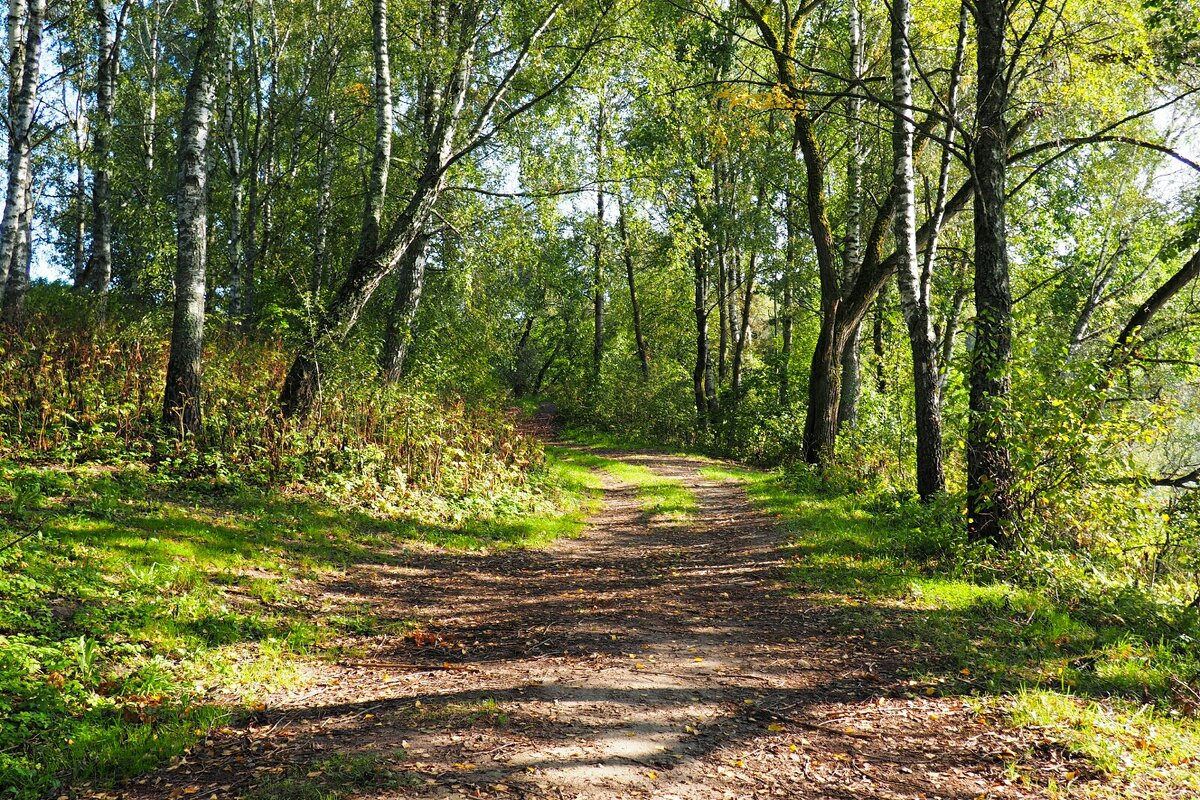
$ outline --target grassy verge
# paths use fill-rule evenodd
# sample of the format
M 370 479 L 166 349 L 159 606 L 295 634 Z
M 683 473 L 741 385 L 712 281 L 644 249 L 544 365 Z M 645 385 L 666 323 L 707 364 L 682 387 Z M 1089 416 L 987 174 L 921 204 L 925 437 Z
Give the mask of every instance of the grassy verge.
M 711 467 L 705 471 L 709 478 L 744 481 L 752 502 L 780 519 L 790 533 L 791 569 L 797 591 L 812 600 L 834 605 L 847 635 L 867 635 L 885 645 L 908 649 L 912 686 L 917 693 L 970 695 L 984 713 L 1002 715 L 1010 724 L 1035 727 L 1063 747 L 1090 760 L 1107 779 L 1074 787 L 1082 797 L 1179 797 L 1200 794 L 1200 721 L 1192 698 L 1200 673 L 1195 615 L 1181 608 L 1145 609 L 1145 598 L 1070 591 L 1067 581 L 1047 579 L 1042 568 L 996 572 L 989 562 L 956 543 L 939 541 L 945 529 L 932 511 L 898 504 L 867 503 L 854 491 L 832 489 L 811 477 Z M 1020 775 L 1020 754 L 1011 767 Z
M 37 798 L 60 786 L 92 780 L 110 781 L 137 774 L 178 753 L 213 726 L 222 724 L 263 693 L 299 684 L 339 637 L 372 632 L 381 623 L 365 610 L 321 606 L 307 591 L 324 578 L 359 564 L 385 564 L 401 558 L 404 549 L 416 546 L 469 550 L 539 546 L 581 530 L 600 486 L 589 465 L 550 456 L 546 467 L 521 486 L 495 487 L 485 496 L 414 498 L 403 513 L 378 514 L 307 498 L 166 480 L 135 464 L 110 468 L 31 467 L 0 463 L 0 755 L 0 797 Z
M 592 451 L 566 448 L 550 448 L 558 461 L 570 464 L 577 468 L 594 470 L 603 469 L 623 483 L 633 485 L 636 489 L 639 500 L 650 522 L 680 523 L 687 520 L 697 507 L 696 499 L 692 492 L 678 479 L 663 476 L 642 465 L 605 457 Z

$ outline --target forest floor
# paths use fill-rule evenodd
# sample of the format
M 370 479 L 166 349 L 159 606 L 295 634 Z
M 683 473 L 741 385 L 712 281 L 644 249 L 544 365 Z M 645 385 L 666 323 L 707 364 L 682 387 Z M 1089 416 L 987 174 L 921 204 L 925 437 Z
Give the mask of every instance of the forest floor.
M 555 798 L 1000 798 L 1065 796 L 1071 787 L 1102 784 L 1096 770 L 1035 728 L 1014 729 L 955 684 L 956 665 L 948 665 L 937 678 L 921 678 L 912 665 L 937 663 L 938 654 L 904 633 L 903 610 L 889 621 L 895 635 L 876 638 L 876 616 L 861 616 L 855 602 L 829 603 L 796 586 L 784 528 L 747 498 L 747 486 L 711 461 L 652 453 L 572 450 L 566 456 L 603 470 L 603 505 L 582 535 L 544 547 L 465 555 L 426 548 L 360 563 L 312 586 L 314 604 L 353 607 L 385 624 L 338 642 L 336 658 L 311 667 L 301 688 L 262 697 L 255 713 L 210 733 L 169 766 L 101 792 L 76 786 L 74 797 L 272 799 L 458 797 Z

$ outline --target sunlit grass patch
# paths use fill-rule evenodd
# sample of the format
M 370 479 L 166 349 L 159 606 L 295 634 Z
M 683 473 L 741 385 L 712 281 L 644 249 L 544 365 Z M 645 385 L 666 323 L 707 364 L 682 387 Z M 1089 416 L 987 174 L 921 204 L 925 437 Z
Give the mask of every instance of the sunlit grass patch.
M 443 497 L 406 512 L 397 506 L 378 514 L 303 497 L 245 489 L 220 493 L 157 479 L 138 465 L 98 476 L 86 470 L 20 468 L 6 473 L 0 463 L 0 510 L 31 534 L 0 553 L 0 784 L 15 798 L 39 798 L 63 785 L 86 780 L 102 785 L 141 772 L 182 750 L 216 722 L 270 692 L 303 686 L 334 647 L 351 646 L 346 637 L 383 632 L 394 621 L 364 620 L 363 610 L 336 606 L 315 608 L 307 594 L 312 584 L 361 564 L 396 564 L 415 545 L 465 550 L 541 546 L 583 530 L 601 487 L 593 465 L 552 456 L 520 486 L 498 487 L 486 496 Z M 37 493 L 22 490 L 25 481 L 36 483 Z M 0 546 L 10 542 L 8 531 L 0 531 Z
M 644 465 L 618 461 L 614 461 L 605 467 L 609 473 L 623 482 L 635 485 L 643 509 L 652 522 L 664 522 L 679 523 L 685 521 L 695 512 L 697 505 L 696 497 L 680 480 L 660 475 Z
M 997 703 L 1014 724 L 1036 728 L 1071 752 L 1083 756 L 1102 770 L 1122 779 L 1121 793 L 1137 788 L 1139 796 L 1180 796 L 1181 790 L 1200 792 L 1200 723 L 1160 712 L 1151 705 L 1114 700 L 1091 700 L 1064 692 L 1041 689 L 1026 689 L 1018 692 Z M 1096 791 L 1099 796 L 1120 796 L 1116 786 Z

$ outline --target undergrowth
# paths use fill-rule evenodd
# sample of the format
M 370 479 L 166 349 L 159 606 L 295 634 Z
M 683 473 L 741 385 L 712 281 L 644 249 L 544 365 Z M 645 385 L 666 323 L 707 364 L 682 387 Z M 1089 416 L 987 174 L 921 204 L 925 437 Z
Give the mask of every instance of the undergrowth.
M 908 653 L 912 692 L 975 697 L 982 708 L 1003 713 L 1015 724 L 1037 726 L 1068 750 L 1088 758 L 1110 779 L 1086 785 L 1087 796 L 1171 796 L 1200 791 L 1200 618 L 1186 596 L 1112 578 L 1117 566 L 1087 552 L 1029 548 L 1009 553 L 968 545 L 960 531 L 961 513 L 950 498 L 928 506 L 887 494 L 872 495 L 860 483 L 817 475 L 803 468 L 769 473 L 710 466 L 707 476 L 744 481 L 752 501 L 781 520 L 789 532 L 790 570 L 797 592 L 835 607 L 844 635 L 869 637 Z
M 167 351 L 163 318 L 124 315 L 114 304 L 107 324 L 95 325 L 86 306 L 54 288 L 31 294 L 32 317 L 23 338 L 10 338 L 0 350 L 0 797 L 39 798 L 59 787 L 116 781 L 151 768 L 252 704 L 262 693 L 304 683 L 322 658 L 336 657 L 338 640 L 409 623 L 319 601 L 315 587 L 359 565 L 398 564 L 406 547 L 438 547 L 465 550 L 539 546 L 581 530 L 598 485 L 588 465 L 545 455 L 540 442 L 524 435 L 500 395 L 464 398 L 412 380 L 401 389 L 380 386 L 369 358 L 351 352 L 326 380 L 319 409 L 303 428 L 281 420 L 273 408 L 288 356 L 284 345 L 213 328 L 205 350 L 205 415 L 202 435 L 182 441 L 161 427 L 159 406 Z

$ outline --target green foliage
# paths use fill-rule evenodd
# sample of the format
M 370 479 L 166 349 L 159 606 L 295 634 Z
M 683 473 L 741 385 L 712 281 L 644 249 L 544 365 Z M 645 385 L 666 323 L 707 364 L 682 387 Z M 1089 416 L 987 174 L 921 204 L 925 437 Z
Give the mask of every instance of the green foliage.
M 55 461 L 69 464 L 147 461 L 160 473 L 205 483 L 217 489 L 295 485 L 365 505 L 401 507 L 414 492 L 446 497 L 485 494 L 490 487 L 525 483 L 527 470 L 541 464 L 540 445 L 518 432 L 513 417 L 498 409 L 500 397 L 447 397 L 417 382 L 392 388 L 379 384 L 372 360 L 351 351 L 329 367 L 318 412 L 301 427 L 282 420 L 274 402 L 289 356 L 278 340 L 261 342 L 218 329 L 210 332 L 206 349 L 204 430 L 198 439 L 181 441 L 160 426 L 161 383 L 168 351 L 160 317 L 110 320 L 104 327 L 89 324 L 86 305 L 59 287 L 42 287 L 32 296 L 35 304 L 28 336 L 10 341 L 0 355 L 0 456 L 26 462 Z
M 215 331 L 206 369 L 207 416 L 201 437 L 181 443 L 159 428 L 158 402 L 165 349 L 156 317 L 124 321 L 115 307 L 106 326 L 88 325 L 86 308 L 54 288 L 36 291 L 36 325 L 25 339 L 12 339 L 0 356 L 0 591 L 0 784 L 11 797 L 34 798 L 65 782 L 111 781 L 144 771 L 238 709 L 214 705 L 209 692 L 218 686 L 244 699 L 299 679 L 298 666 L 319 656 L 336 636 L 360 624 L 337 608 L 314 614 L 303 592 L 304 582 L 359 563 L 389 562 L 407 543 L 475 550 L 538 546 L 579 531 L 597 485 L 588 465 L 545 456 L 540 443 L 519 433 L 515 417 L 480 398 L 442 397 L 419 384 L 385 390 L 348 362 L 324 388 L 323 404 L 310 428 L 285 426 L 269 410 L 286 361 L 278 342 L 261 342 Z M 52 316 L 43 308 L 56 304 L 78 312 Z

